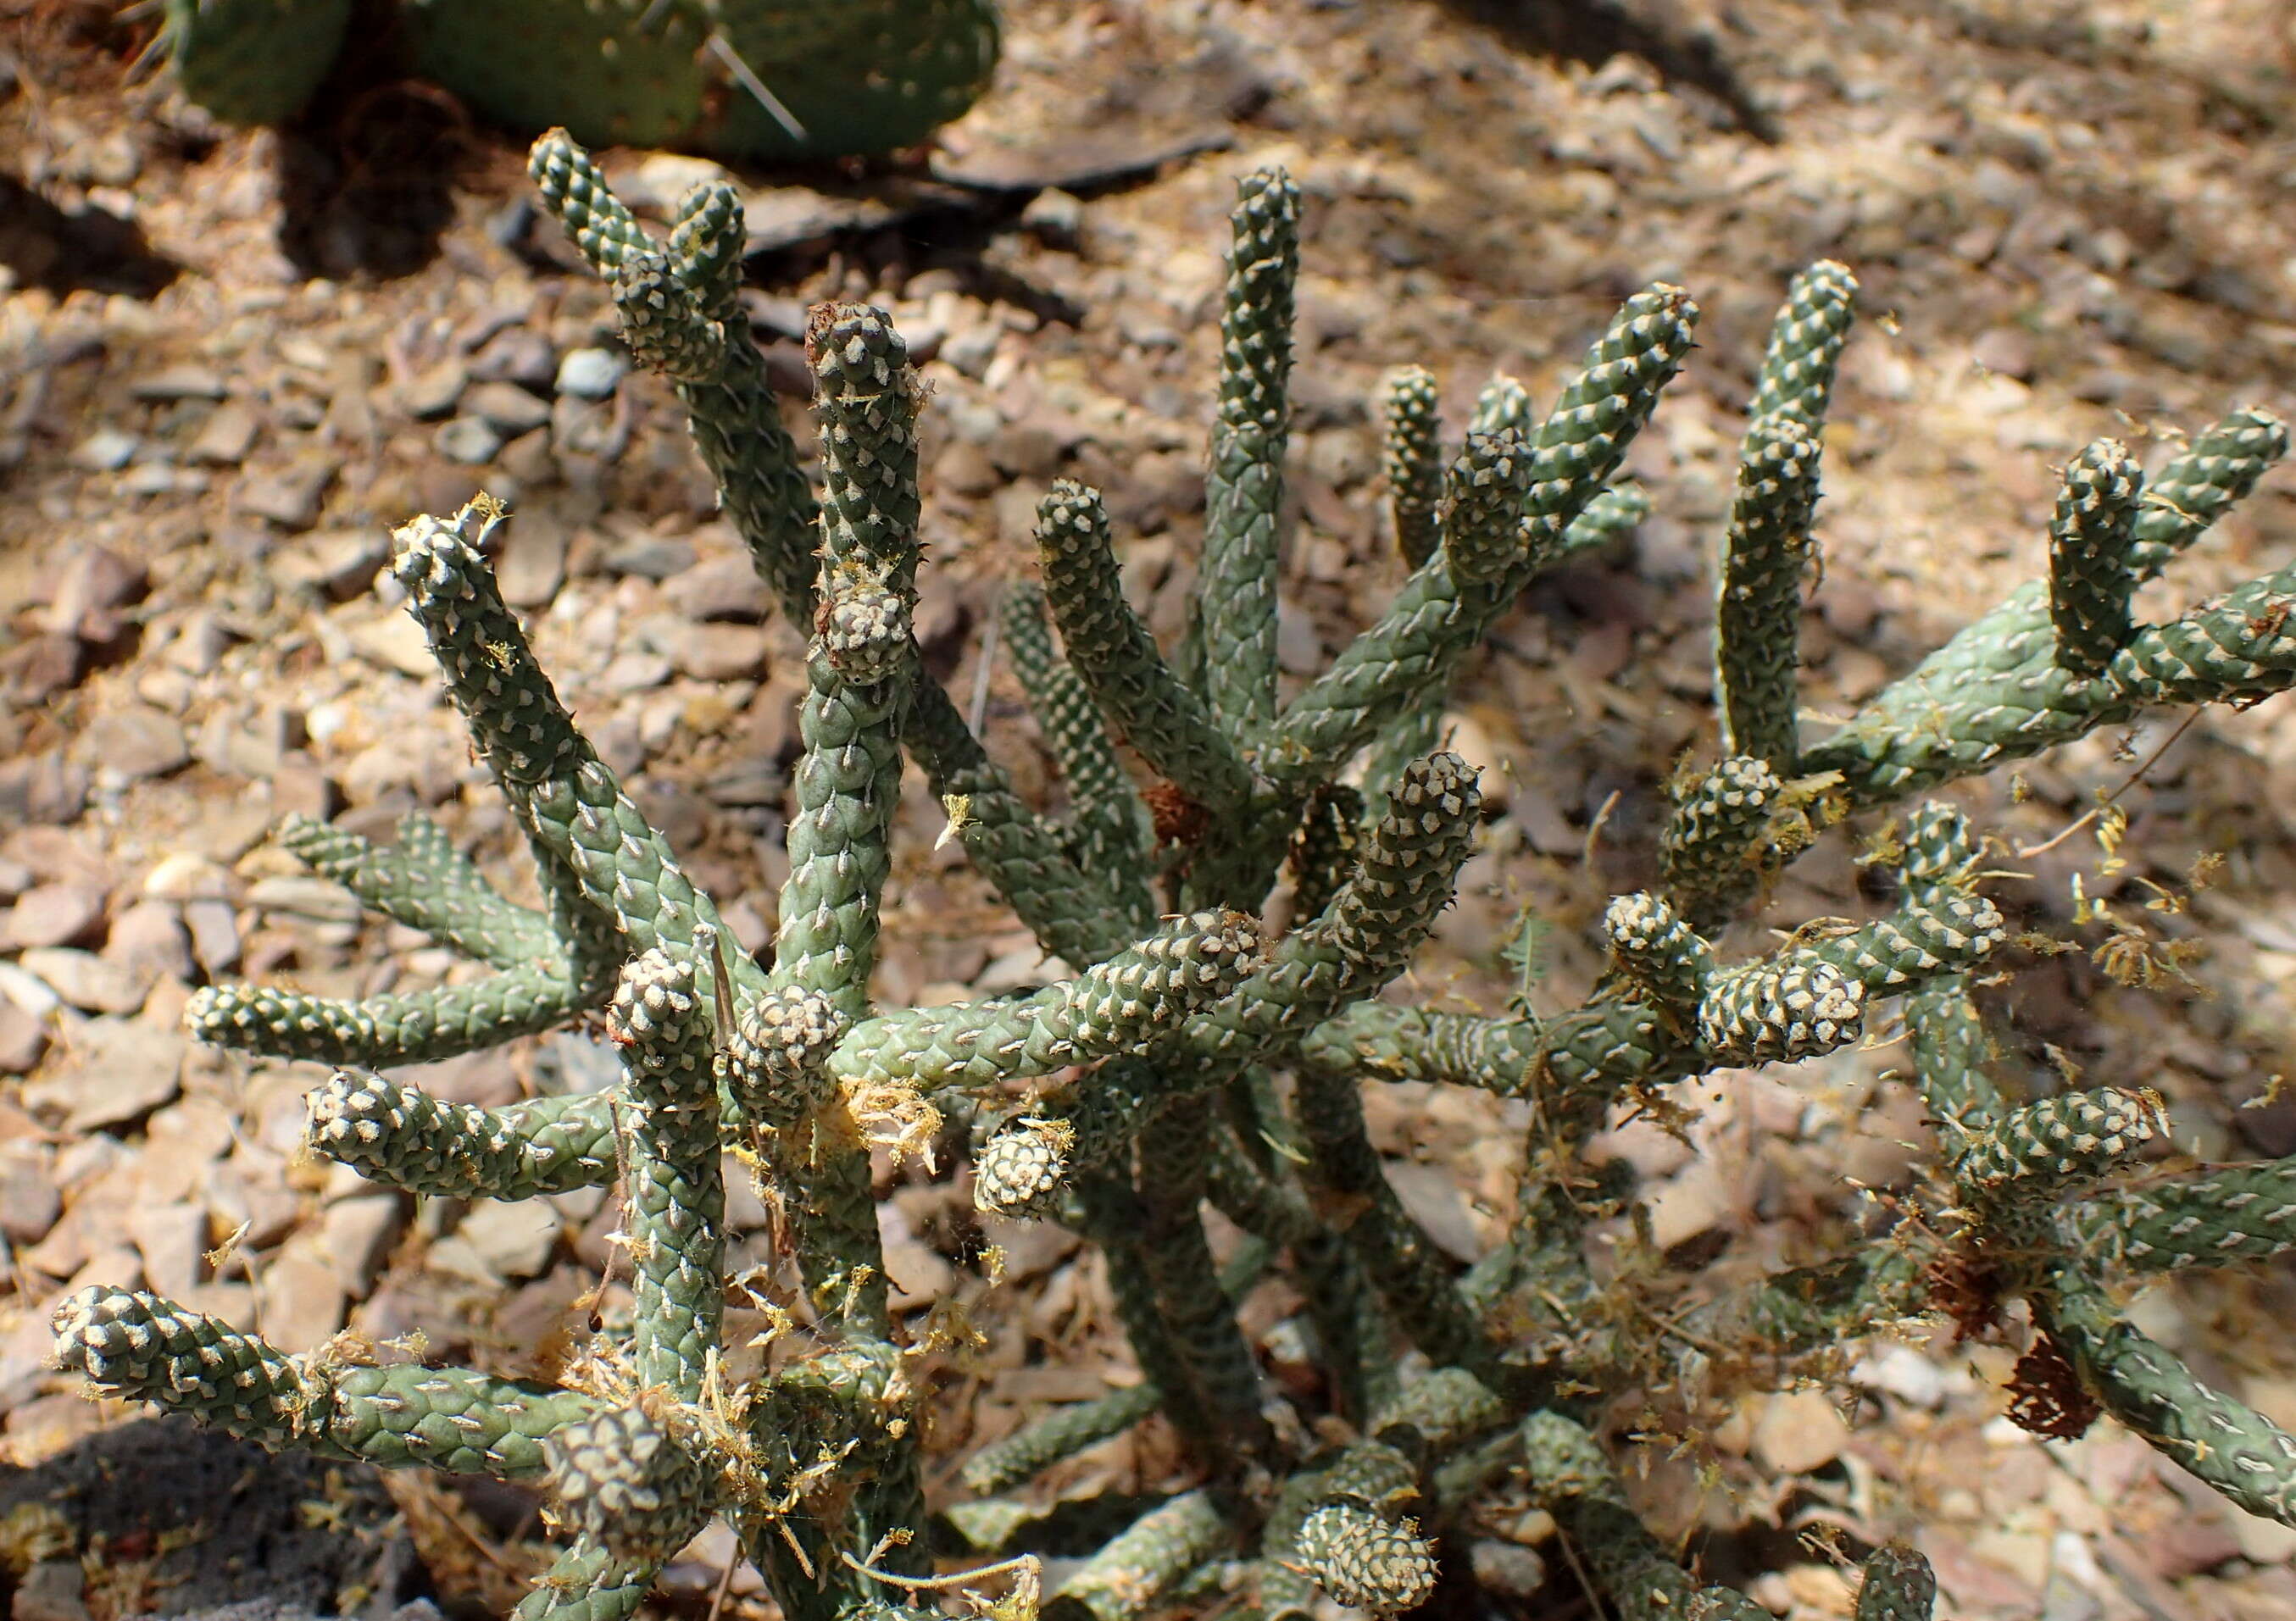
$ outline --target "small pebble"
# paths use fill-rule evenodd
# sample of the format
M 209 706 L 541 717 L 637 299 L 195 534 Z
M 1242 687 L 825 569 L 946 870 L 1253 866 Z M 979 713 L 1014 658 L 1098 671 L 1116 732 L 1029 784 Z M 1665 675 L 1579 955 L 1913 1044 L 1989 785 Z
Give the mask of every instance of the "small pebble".
M 465 416 L 475 417 L 506 438 L 529 431 L 550 422 L 551 405 L 525 389 L 510 382 L 486 382 L 470 390 L 462 400 L 461 408 Z
M 140 441 L 135 436 L 116 429 L 100 429 L 80 443 L 70 454 L 74 465 L 94 471 L 115 471 L 127 465 L 139 446 Z
M 557 393 L 593 400 L 605 399 L 612 394 L 629 367 L 625 357 L 616 351 L 599 348 L 583 348 L 571 350 L 561 360 L 554 384 Z
M 433 444 L 440 454 L 463 465 L 479 465 L 490 462 L 501 446 L 503 438 L 495 428 L 478 417 L 457 417 L 445 423 L 434 436 Z

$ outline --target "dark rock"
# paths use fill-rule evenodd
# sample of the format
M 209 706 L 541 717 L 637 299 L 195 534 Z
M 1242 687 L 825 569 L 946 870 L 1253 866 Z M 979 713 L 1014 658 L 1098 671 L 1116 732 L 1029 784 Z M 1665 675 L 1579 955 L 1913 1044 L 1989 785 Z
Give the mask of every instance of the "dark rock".
M 507 438 L 543 426 L 551 420 L 552 408 L 549 403 L 527 389 L 508 382 L 487 382 L 472 389 L 463 398 L 460 408 L 465 416 L 476 417 Z
M 86 806 L 89 774 L 86 768 L 68 759 L 60 749 L 0 761 L 0 824 L 37 824 L 62 825 L 77 820 Z
M 479 348 L 469 364 L 469 374 L 474 380 L 484 382 L 508 382 L 537 391 L 549 390 L 554 381 L 558 362 L 548 337 L 528 327 L 514 326 L 496 334 Z

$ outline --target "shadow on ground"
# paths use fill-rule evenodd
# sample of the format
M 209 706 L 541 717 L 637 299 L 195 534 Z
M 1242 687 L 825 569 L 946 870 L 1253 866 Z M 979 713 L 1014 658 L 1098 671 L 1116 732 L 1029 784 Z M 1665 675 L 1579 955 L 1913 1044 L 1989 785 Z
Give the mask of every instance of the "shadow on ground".
M 37 1555 L 20 1578 L 0 1565 L 0 1606 L 16 1614 L 176 1614 L 266 1599 L 286 1612 L 334 1615 L 347 1598 L 381 1617 L 428 1591 L 429 1576 L 397 1524 L 395 1508 L 371 1467 L 327 1463 L 302 1454 L 275 1455 L 177 1417 L 138 1420 L 101 1431 L 30 1469 L 0 1466 L 0 1523 Z

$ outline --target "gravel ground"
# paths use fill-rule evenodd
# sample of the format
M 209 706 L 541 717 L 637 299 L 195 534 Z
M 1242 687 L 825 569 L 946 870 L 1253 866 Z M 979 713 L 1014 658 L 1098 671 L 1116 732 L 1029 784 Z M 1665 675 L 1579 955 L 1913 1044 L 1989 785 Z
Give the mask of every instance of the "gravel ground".
M 2239 404 L 2296 412 L 2296 8 L 2284 0 L 1647 0 L 1638 55 L 1610 55 L 1600 29 L 1523 23 L 1532 7 L 1385 0 L 1016 0 L 996 94 L 905 169 L 738 177 L 752 196 L 752 316 L 800 389 L 794 335 L 808 302 L 865 296 L 895 311 L 931 384 L 923 634 L 961 692 L 972 692 L 1037 497 L 1056 475 L 1109 492 L 1136 601 L 1176 629 L 1199 535 L 1224 219 L 1235 177 L 1287 164 L 1307 198 L 1283 660 L 1292 676 L 1318 669 L 1400 577 L 1389 555 L 1373 398 L 1381 372 L 1414 360 L 1433 369 L 1455 424 L 1496 366 L 1546 395 L 1623 295 L 1654 279 L 1687 284 L 1706 309 L 1700 349 L 1632 457 L 1657 514 L 1615 552 L 1541 581 L 1462 687 L 1457 746 L 1484 766 L 1496 815 L 1414 993 L 1492 1007 L 1516 988 L 1500 951 L 1526 906 L 1553 927 L 1531 997 L 1558 1006 L 1597 966 L 1593 924 L 1607 895 L 1651 879 L 1663 782 L 1685 755 L 1711 753 L 1707 558 L 1763 328 L 1789 274 L 1819 256 L 1857 272 L 1866 319 L 1828 431 L 1824 574 L 1805 623 L 1808 704 L 1836 716 L 2039 568 L 2055 465 L 2111 433 L 2165 455 L 2180 437 Z M 800 652 L 714 507 L 667 389 L 630 372 L 600 293 L 525 199 L 518 144 L 394 87 L 370 86 L 308 128 L 242 134 L 211 127 L 160 84 L 123 86 L 104 6 L 0 0 L 0 1413 L 20 1468 L 85 1454 L 130 1416 L 84 1403 L 41 1359 L 61 1294 L 86 1281 L 140 1282 L 303 1348 L 422 1328 L 439 1351 L 516 1371 L 595 1277 L 612 1220 L 594 1195 L 528 1207 L 411 1203 L 297 1156 L 309 1066 L 259 1063 L 190 1047 L 178 1029 L 190 990 L 248 978 L 340 995 L 413 989 L 464 971 L 425 938 L 367 919 L 265 842 L 283 815 L 329 817 L 366 832 L 421 807 L 515 887 L 515 838 L 444 703 L 417 634 L 376 578 L 390 524 L 482 488 L 512 503 L 504 588 L 607 759 L 633 781 L 748 946 L 768 938 Z M 2041 1443 L 2010 1426 L 2003 1383 L 2013 1353 L 1919 1335 L 1826 1359 L 1685 1412 L 1663 1393 L 1629 1393 L 1621 1410 L 1678 1447 L 1644 1448 L 1652 1517 L 1783 1616 L 1844 1617 L 1832 1543 L 1912 1533 L 1936 1563 L 1951 1615 L 2053 1621 L 2296 1617 L 2295 1534 L 2244 1518 L 2105 1421 L 2079 1443 Z M 2084 948 L 2013 953 L 1994 990 L 2011 1067 L 2145 1085 L 2169 1096 L 2179 1150 L 2214 1159 L 2296 1152 L 2296 1105 L 2282 1101 L 2296 971 L 2296 743 L 2287 702 L 2149 721 L 1958 793 L 2005 842 L 1997 891 L 2021 925 Z M 1901 1046 L 1759 1076 L 1719 1077 L 1680 1101 L 1700 1107 L 1686 1143 L 1623 1121 L 1606 1139 L 1651 1188 L 1655 1239 L 1692 1292 L 1839 1240 L 1866 1190 L 1904 1188 L 1927 1128 L 1893 1071 Z M 1029 1408 L 1133 1377 L 1096 1261 L 1047 1228 L 982 1233 L 960 1175 L 884 1165 L 889 1260 L 913 1311 L 955 1295 L 990 1334 L 989 1348 L 941 1373 L 945 1450 L 1001 1432 Z M 890 1002 L 1030 983 L 1043 970 L 1025 936 L 950 853 L 930 854 L 936 809 L 912 779 L 881 990 Z M 1378 1093 L 1374 1122 L 1400 1191 L 1446 1243 L 1488 1243 L 1520 1126 L 1486 1100 Z M 2284 1424 L 2296 1424 L 2295 1279 L 2285 1272 L 2156 1290 L 2136 1308 L 2155 1335 Z M 449 1598 L 499 1606 L 530 1557 L 531 1503 L 394 1481 L 397 1509 Z M 180 1607 L 164 1587 L 102 1579 L 115 1529 L 73 1520 L 65 1543 L 20 1560 L 0 1533 L 18 1617 L 94 1618 Z M 2155 613 L 2279 562 L 2292 542 L 2286 475 L 2225 523 L 2144 604 Z M 423 1083 L 452 1097 L 494 1102 L 596 1077 L 600 1051 L 578 1034 L 429 1068 Z M 1859 907 L 1856 837 L 1799 864 L 1741 945 Z M 1177 1478 L 1176 1453 L 1154 1425 L 1076 1460 L 1051 1483 L 1069 1494 Z M 992 743 L 1034 796 L 1057 787 L 1008 675 L 992 658 L 983 692 Z M 2075 921 L 2073 883 L 2177 970 L 2123 987 L 2091 959 L 2114 924 Z M 626 193 L 664 205 L 714 169 L 663 154 L 614 154 Z M 663 1602 L 706 1609 L 726 1547 L 706 1535 L 667 1583 Z M 2050 841 L 2108 793 L 2128 823 Z M 1522 1613 L 1562 1616 L 1578 1601 L 1566 1572 Z M 1001 1283 L 978 1260 L 985 1239 L 1006 1251 Z

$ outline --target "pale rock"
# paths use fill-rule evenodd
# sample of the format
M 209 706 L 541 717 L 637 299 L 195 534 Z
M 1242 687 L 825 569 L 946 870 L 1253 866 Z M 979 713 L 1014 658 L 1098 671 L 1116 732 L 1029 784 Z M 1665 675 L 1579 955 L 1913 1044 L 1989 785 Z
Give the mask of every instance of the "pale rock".
M 15 963 L 0 961 L 0 997 L 33 1019 L 45 1019 L 62 1004 L 62 999 L 53 988 L 36 974 Z
M 19 1248 L 37 1244 L 53 1226 L 62 1210 L 62 1199 L 53 1176 L 34 1152 L 16 1151 L 0 1157 L 0 1232 Z
M 5 945 L 17 948 L 84 945 L 101 936 L 106 901 L 102 890 L 85 884 L 65 883 L 38 884 L 20 896 L 5 920 Z
M 1778 1473 L 1803 1473 L 1821 1468 L 1841 1456 L 1849 1439 L 1850 1429 L 1825 1392 L 1813 1389 L 1779 1393 L 1768 1396 L 1754 1426 L 1751 1444 L 1753 1455 L 1767 1467 Z
M 1696 1159 L 1648 1198 L 1647 1203 L 1653 1243 L 1664 1252 L 1721 1230 L 1736 1226 L 1739 1200 L 1717 1166 L 1709 1159 Z
M 761 677 L 767 669 L 769 641 L 763 628 L 744 625 L 704 623 L 685 626 L 684 634 L 666 650 L 678 673 L 696 680 L 719 682 Z
M 321 921 L 357 922 L 365 911 L 357 896 L 338 882 L 315 875 L 281 874 L 258 880 L 248 891 L 248 904 L 264 912 L 283 913 Z
M 1405 1209 L 1439 1248 L 1456 1261 L 1472 1265 L 1489 1248 L 1454 1174 L 1442 1167 L 1389 1159 L 1384 1164 L 1385 1175 Z
M 628 370 L 628 360 L 617 351 L 600 348 L 582 348 L 570 350 L 560 361 L 555 379 L 555 392 L 596 401 L 611 397 Z
M 29 866 L 20 861 L 0 857 L 0 900 L 12 901 L 32 887 L 37 876 Z
M 365 1297 L 400 1228 L 405 1215 L 402 1198 L 395 1192 L 368 1193 L 337 1200 L 327 1207 L 322 1222 L 321 1242 L 343 1289 L 354 1298 Z
M 70 1062 L 60 1070 L 26 1086 L 23 1096 L 28 1107 L 62 1111 L 66 1131 L 87 1132 L 135 1120 L 174 1099 L 179 1088 L 187 1039 L 176 1032 L 123 1019 L 90 1020 L 77 1035 Z
M 250 452 L 261 429 L 261 421 L 249 406 L 237 402 L 226 402 L 210 413 L 185 451 L 186 458 L 193 463 L 223 466 L 238 466 Z
M 194 959 L 210 977 L 236 966 L 242 952 L 235 909 L 227 900 L 202 898 L 184 903 L 182 909 L 183 921 L 189 934 Z
M 231 895 L 234 880 L 228 871 L 217 864 L 195 854 L 178 852 L 164 857 L 152 867 L 143 880 L 143 894 L 149 899 L 174 902 L 225 898 Z
M 316 1241 L 298 1238 L 258 1269 L 256 1285 L 266 1340 L 291 1355 L 316 1350 L 345 1327 L 348 1297 Z
M 154 976 L 132 970 L 86 951 L 66 947 L 46 947 L 24 951 L 18 959 L 21 968 L 52 988 L 65 1003 L 87 1012 L 122 1014 L 140 1009 Z
M 467 417 L 475 417 L 506 439 L 545 425 L 552 416 L 550 405 L 525 389 L 509 381 L 488 381 L 471 389 L 461 400 L 461 408 Z
M 131 781 L 154 777 L 173 772 L 189 762 L 192 754 L 182 725 L 171 716 L 144 706 L 130 706 L 94 718 L 82 732 L 78 754 L 92 766 L 111 770 Z
M 208 1213 L 202 1207 L 185 1202 L 136 1206 L 127 1214 L 127 1229 L 140 1255 L 148 1286 L 158 1294 L 179 1301 L 202 1281 L 205 1268 L 202 1257 L 209 1244 Z
M 80 1560 L 72 1557 L 40 1560 L 27 1569 L 11 1598 L 10 1621 L 89 1621 L 92 1613 L 86 1601 L 86 1576 Z
M 148 975 L 189 983 L 197 976 L 190 941 L 176 907 L 165 902 L 144 901 L 124 909 L 114 920 L 102 955 L 135 976 Z
M 348 636 L 355 651 L 365 659 L 380 667 L 422 679 L 435 679 L 439 669 L 421 626 L 405 614 L 393 614 L 352 626 Z
M 1860 1388 L 1889 1394 L 1909 1404 L 1933 1412 L 1942 1406 L 1949 1391 L 1947 1372 L 1915 1348 L 1900 1341 L 1870 1342 L 1860 1362 L 1850 1371 L 1850 1380 Z
M 307 529 L 317 520 L 325 494 L 342 465 L 339 458 L 329 453 L 305 453 L 286 468 L 272 473 L 250 477 L 242 483 L 238 494 L 239 509 L 291 529 Z
M 479 1203 L 455 1231 L 474 1251 L 495 1277 L 511 1281 L 537 1277 L 545 1269 L 562 1231 L 557 1211 L 537 1201 L 510 1202 L 490 1200 Z
M 12 1001 L 0 998 L 0 1075 L 26 1075 L 36 1068 L 47 1045 L 48 1038 L 45 1025 Z

